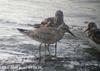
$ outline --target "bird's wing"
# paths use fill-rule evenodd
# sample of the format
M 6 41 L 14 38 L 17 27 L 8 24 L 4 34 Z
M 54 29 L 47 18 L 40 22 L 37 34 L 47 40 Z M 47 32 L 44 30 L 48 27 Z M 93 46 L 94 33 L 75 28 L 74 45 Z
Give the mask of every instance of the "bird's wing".
M 55 37 L 56 33 L 56 29 L 52 28 L 48 28 L 50 27 L 46 28 L 40 28 L 37 30 L 35 30 L 33 35 L 36 35 L 33 37 L 45 40 L 53 40 Z

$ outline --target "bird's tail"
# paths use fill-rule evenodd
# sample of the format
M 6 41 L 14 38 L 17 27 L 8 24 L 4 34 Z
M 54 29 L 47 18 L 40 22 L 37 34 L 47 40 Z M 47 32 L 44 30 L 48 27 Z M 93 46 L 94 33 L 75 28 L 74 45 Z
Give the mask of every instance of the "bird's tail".
M 28 35 L 30 32 L 30 30 L 25 29 L 17 28 L 18 31 L 26 35 Z

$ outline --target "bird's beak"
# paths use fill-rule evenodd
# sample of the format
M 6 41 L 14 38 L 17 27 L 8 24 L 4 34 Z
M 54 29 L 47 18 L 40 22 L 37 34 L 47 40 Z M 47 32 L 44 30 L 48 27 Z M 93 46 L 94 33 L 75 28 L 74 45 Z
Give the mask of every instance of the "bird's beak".
M 83 32 L 87 32 L 90 28 L 88 26 L 87 29 Z M 91 22 L 86 21 L 83 23 L 88 24 Z
M 66 28 L 66 31 L 72 35 L 73 37 L 77 37 L 68 29 L 70 28 Z
M 90 28 L 89 27 L 83 32 L 87 32 Z

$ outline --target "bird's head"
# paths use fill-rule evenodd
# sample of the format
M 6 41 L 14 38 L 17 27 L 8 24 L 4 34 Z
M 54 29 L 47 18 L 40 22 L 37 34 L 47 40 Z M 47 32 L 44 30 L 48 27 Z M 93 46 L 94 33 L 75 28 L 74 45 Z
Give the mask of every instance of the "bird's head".
M 63 20 L 63 11 L 59 10 L 57 10 L 55 14 L 55 16 L 57 19 L 58 20 Z
M 85 29 L 85 33 L 87 31 L 92 31 L 97 29 L 97 24 L 96 26 L 95 22 L 88 22 L 88 25 L 86 31 Z

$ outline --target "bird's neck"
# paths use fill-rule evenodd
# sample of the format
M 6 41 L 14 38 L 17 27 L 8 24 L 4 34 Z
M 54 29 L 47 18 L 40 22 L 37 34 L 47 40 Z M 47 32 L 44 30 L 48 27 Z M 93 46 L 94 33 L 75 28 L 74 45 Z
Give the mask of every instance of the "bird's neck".
M 55 23 L 60 23 L 64 22 L 62 17 L 55 17 Z

